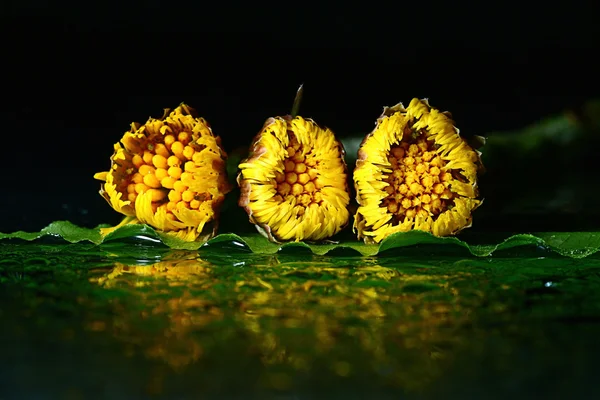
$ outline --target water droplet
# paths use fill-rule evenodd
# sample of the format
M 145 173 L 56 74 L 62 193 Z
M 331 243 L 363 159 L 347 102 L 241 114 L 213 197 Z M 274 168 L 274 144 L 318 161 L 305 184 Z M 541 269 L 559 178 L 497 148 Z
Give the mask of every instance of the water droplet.
M 162 243 L 161 240 L 160 240 L 156 238 L 144 235 L 138 235 L 134 236 L 134 238 L 142 240 L 145 240 L 150 241 L 156 243 Z

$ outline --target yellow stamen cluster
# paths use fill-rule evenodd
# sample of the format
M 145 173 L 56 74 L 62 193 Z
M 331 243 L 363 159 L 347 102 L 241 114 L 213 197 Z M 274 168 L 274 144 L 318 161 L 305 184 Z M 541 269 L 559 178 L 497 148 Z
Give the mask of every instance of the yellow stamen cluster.
M 250 157 L 239 165 L 240 169 L 238 180 L 241 190 L 240 205 L 246 209 L 252 223 L 256 225 L 259 231 L 273 241 L 302 240 L 319 240 L 327 238 L 338 232 L 346 225 L 349 218 L 348 210 L 349 198 L 346 177 L 346 168 L 343 158 L 343 149 L 330 130 L 320 128 L 313 121 L 300 118 L 270 118 L 252 144 Z
M 288 132 L 289 138 L 289 145 L 286 149 L 287 155 L 283 162 L 283 172 L 277 171 L 275 175 L 277 195 L 275 196 L 275 200 L 282 202 L 292 197 L 296 197 L 296 204 L 298 215 L 304 215 L 306 207 L 318 207 L 322 202 L 322 197 L 321 190 L 325 185 L 319 177 L 317 166 L 318 161 L 315 156 L 313 149 L 306 151 L 296 138 L 293 132 Z
M 392 172 L 383 180 L 389 184 L 385 189 L 388 195 L 382 202 L 398 222 L 405 217 L 414 218 L 419 214 L 425 217 L 438 215 L 452 206 L 455 194 L 450 190 L 449 185 L 453 179 L 450 171 L 443 170 L 446 163 L 434 150 L 433 142 L 421 138 L 417 141 L 412 143 L 404 142 L 391 148 L 388 157 Z
M 413 99 L 406 110 L 401 104 L 385 110 L 373 132 L 367 136 L 361 145 L 354 175 L 358 206 L 354 227 L 360 238 L 364 238 L 366 242 L 379 242 L 392 233 L 404 232 L 412 229 L 426 231 L 438 236 L 453 235 L 471 224 L 471 212 L 482 203 L 477 198 L 477 174 L 481 166 L 479 154 L 469 146 L 459 134 L 448 114 L 430 107 L 426 100 Z
M 208 124 L 201 118 L 196 118 L 192 115 L 193 109 L 182 105 L 161 119 L 151 119 L 143 126 L 133 123 L 130 131 L 125 134 L 120 143 L 116 144 L 111 171 L 97 174 L 96 178 L 105 181 L 101 193 L 117 211 L 130 216 L 135 216 L 138 220 L 165 232 L 171 232 L 186 240 L 195 240 L 203 232 L 205 224 L 212 222 L 215 230 L 218 209 L 228 189 L 225 172 L 224 160 L 226 155 L 220 147 L 218 137 L 214 137 Z
M 201 158 L 200 146 L 190 142 L 191 137 L 188 132 L 179 132 L 176 139 L 172 134 L 165 135 L 163 143 L 148 143 L 142 156 L 137 154 L 133 156 L 132 162 L 137 171 L 130 178 L 127 186 L 128 200 L 134 204 L 139 194 L 151 193 L 153 209 L 165 208 L 168 218 L 173 219 L 173 210 L 180 208 L 198 209 L 203 201 L 211 198 L 208 193 L 195 193 L 183 182 L 193 178 L 193 173 L 197 169 L 194 157 L 198 162 Z

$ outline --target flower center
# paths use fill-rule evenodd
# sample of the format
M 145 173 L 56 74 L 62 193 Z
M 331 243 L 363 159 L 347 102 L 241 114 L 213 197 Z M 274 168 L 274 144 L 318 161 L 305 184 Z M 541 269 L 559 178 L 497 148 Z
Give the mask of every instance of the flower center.
M 165 207 L 172 219 L 175 219 L 171 212 L 176 209 L 183 208 L 198 209 L 203 201 L 211 198 L 210 193 L 198 193 L 191 190 L 184 182 L 190 183 L 193 179 L 192 175 L 195 170 L 203 146 L 192 142 L 192 135 L 185 130 L 177 134 L 157 135 L 150 140 L 138 143 L 141 147 L 131 158 L 131 162 L 136 170 L 130 170 L 131 174 L 127 182 L 126 191 L 128 200 L 134 204 L 138 194 L 151 192 L 153 213 L 160 207 Z
M 281 202 L 287 200 L 291 197 L 296 197 L 296 203 L 299 208 L 299 215 L 303 214 L 306 207 L 317 206 L 321 204 L 322 200 L 322 196 L 320 189 L 325 185 L 320 181 L 317 169 L 319 161 L 315 156 L 312 148 L 307 148 L 299 143 L 294 133 L 289 130 L 288 135 L 290 140 L 289 145 L 286 149 L 288 157 L 283 160 L 283 173 L 276 172 L 276 189 L 278 194 L 274 197 Z
M 427 141 L 423 136 L 415 140 L 403 141 L 399 144 L 391 147 L 388 158 L 392 171 L 385 180 L 389 185 L 385 189 L 389 195 L 383 200 L 383 206 L 387 207 L 388 211 L 393 214 L 396 223 L 400 222 L 406 218 L 414 218 L 418 215 L 430 216 L 435 220 L 437 216 L 453 206 L 454 193 L 450 190 L 449 185 L 453 178 L 449 171 L 444 171 L 445 161 L 436 152 L 433 141 Z

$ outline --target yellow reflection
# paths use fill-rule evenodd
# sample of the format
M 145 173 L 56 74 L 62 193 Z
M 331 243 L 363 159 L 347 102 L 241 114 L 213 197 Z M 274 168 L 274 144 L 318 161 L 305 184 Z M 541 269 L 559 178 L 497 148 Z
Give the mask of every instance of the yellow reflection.
M 173 368 L 180 369 L 200 359 L 203 353 L 203 344 L 190 335 L 196 329 L 223 318 L 221 309 L 207 299 L 193 295 L 186 287 L 202 285 L 209 279 L 212 269 L 211 263 L 198 259 L 177 259 L 158 262 L 151 265 L 128 265 L 121 263 L 115 263 L 114 269 L 103 275 L 89 279 L 106 288 L 121 288 L 126 287 L 144 289 L 133 292 L 145 306 L 137 317 L 147 321 L 159 317 L 166 318 L 166 322 L 161 325 L 161 329 L 148 338 L 148 332 L 137 331 L 133 323 L 137 318 L 132 316 L 127 310 L 119 307 L 120 312 L 115 319 L 113 333 L 127 342 L 137 345 L 143 343 L 143 351 L 146 356 L 165 360 Z M 174 292 L 170 288 L 182 288 L 182 291 Z
M 152 280 L 142 280 L 132 279 L 126 275 L 142 277 L 158 277 L 167 279 L 170 286 L 175 286 L 182 285 L 187 281 L 207 278 L 210 271 L 210 264 L 200 260 L 178 260 L 174 261 L 165 261 L 150 265 L 128 265 L 120 263 L 115 263 L 115 267 L 107 274 L 97 279 L 97 283 L 106 287 L 113 287 L 119 284 L 132 284 L 136 286 L 144 286 L 152 284 Z
M 161 359 L 177 370 L 195 365 L 199 367 L 218 358 L 258 357 L 264 368 L 260 384 L 269 388 L 284 389 L 294 386 L 294 377 L 298 372 L 309 373 L 317 366 L 325 366 L 330 373 L 341 378 L 359 377 L 373 372 L 384 381 L 408 389 L 416 390 L 425 386 L 440 373 L 448 361 L 448 350 L 462 343 L 457 330 L 469 319 L 470 309 L 478 305 L 460 302 L 461 288 L 455 285 L 469 275 L 436 275 L 416 269 L 389 268 L 377 264 L 337 266 L 330 262 L 285 262 L 275 256 L 262 264 L 239 268 L 227 265 L 217 266 L 199 258 L 167 260 L 144 266 L 117 263 L 113 269 L 90 279 L 100 285 L 111 290 L 124 289 L 137 300 L 130 306 L 115 299 L 117 313 L 111 332 L 149 357 Z M 155 322 L 155 331 L 149 331 L 145 324 Z

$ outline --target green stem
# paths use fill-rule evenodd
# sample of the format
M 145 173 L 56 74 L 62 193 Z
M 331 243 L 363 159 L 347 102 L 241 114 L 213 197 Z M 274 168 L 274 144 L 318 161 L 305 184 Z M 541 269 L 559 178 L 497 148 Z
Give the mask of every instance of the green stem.
M 301 84 L 297 91 L 292 108 L 291 113 L 291 117 L 294 118 L 298 115 L 299 107 L 300 109 L 300 104 L 302 99 L 303 89 L 303 84 Z

